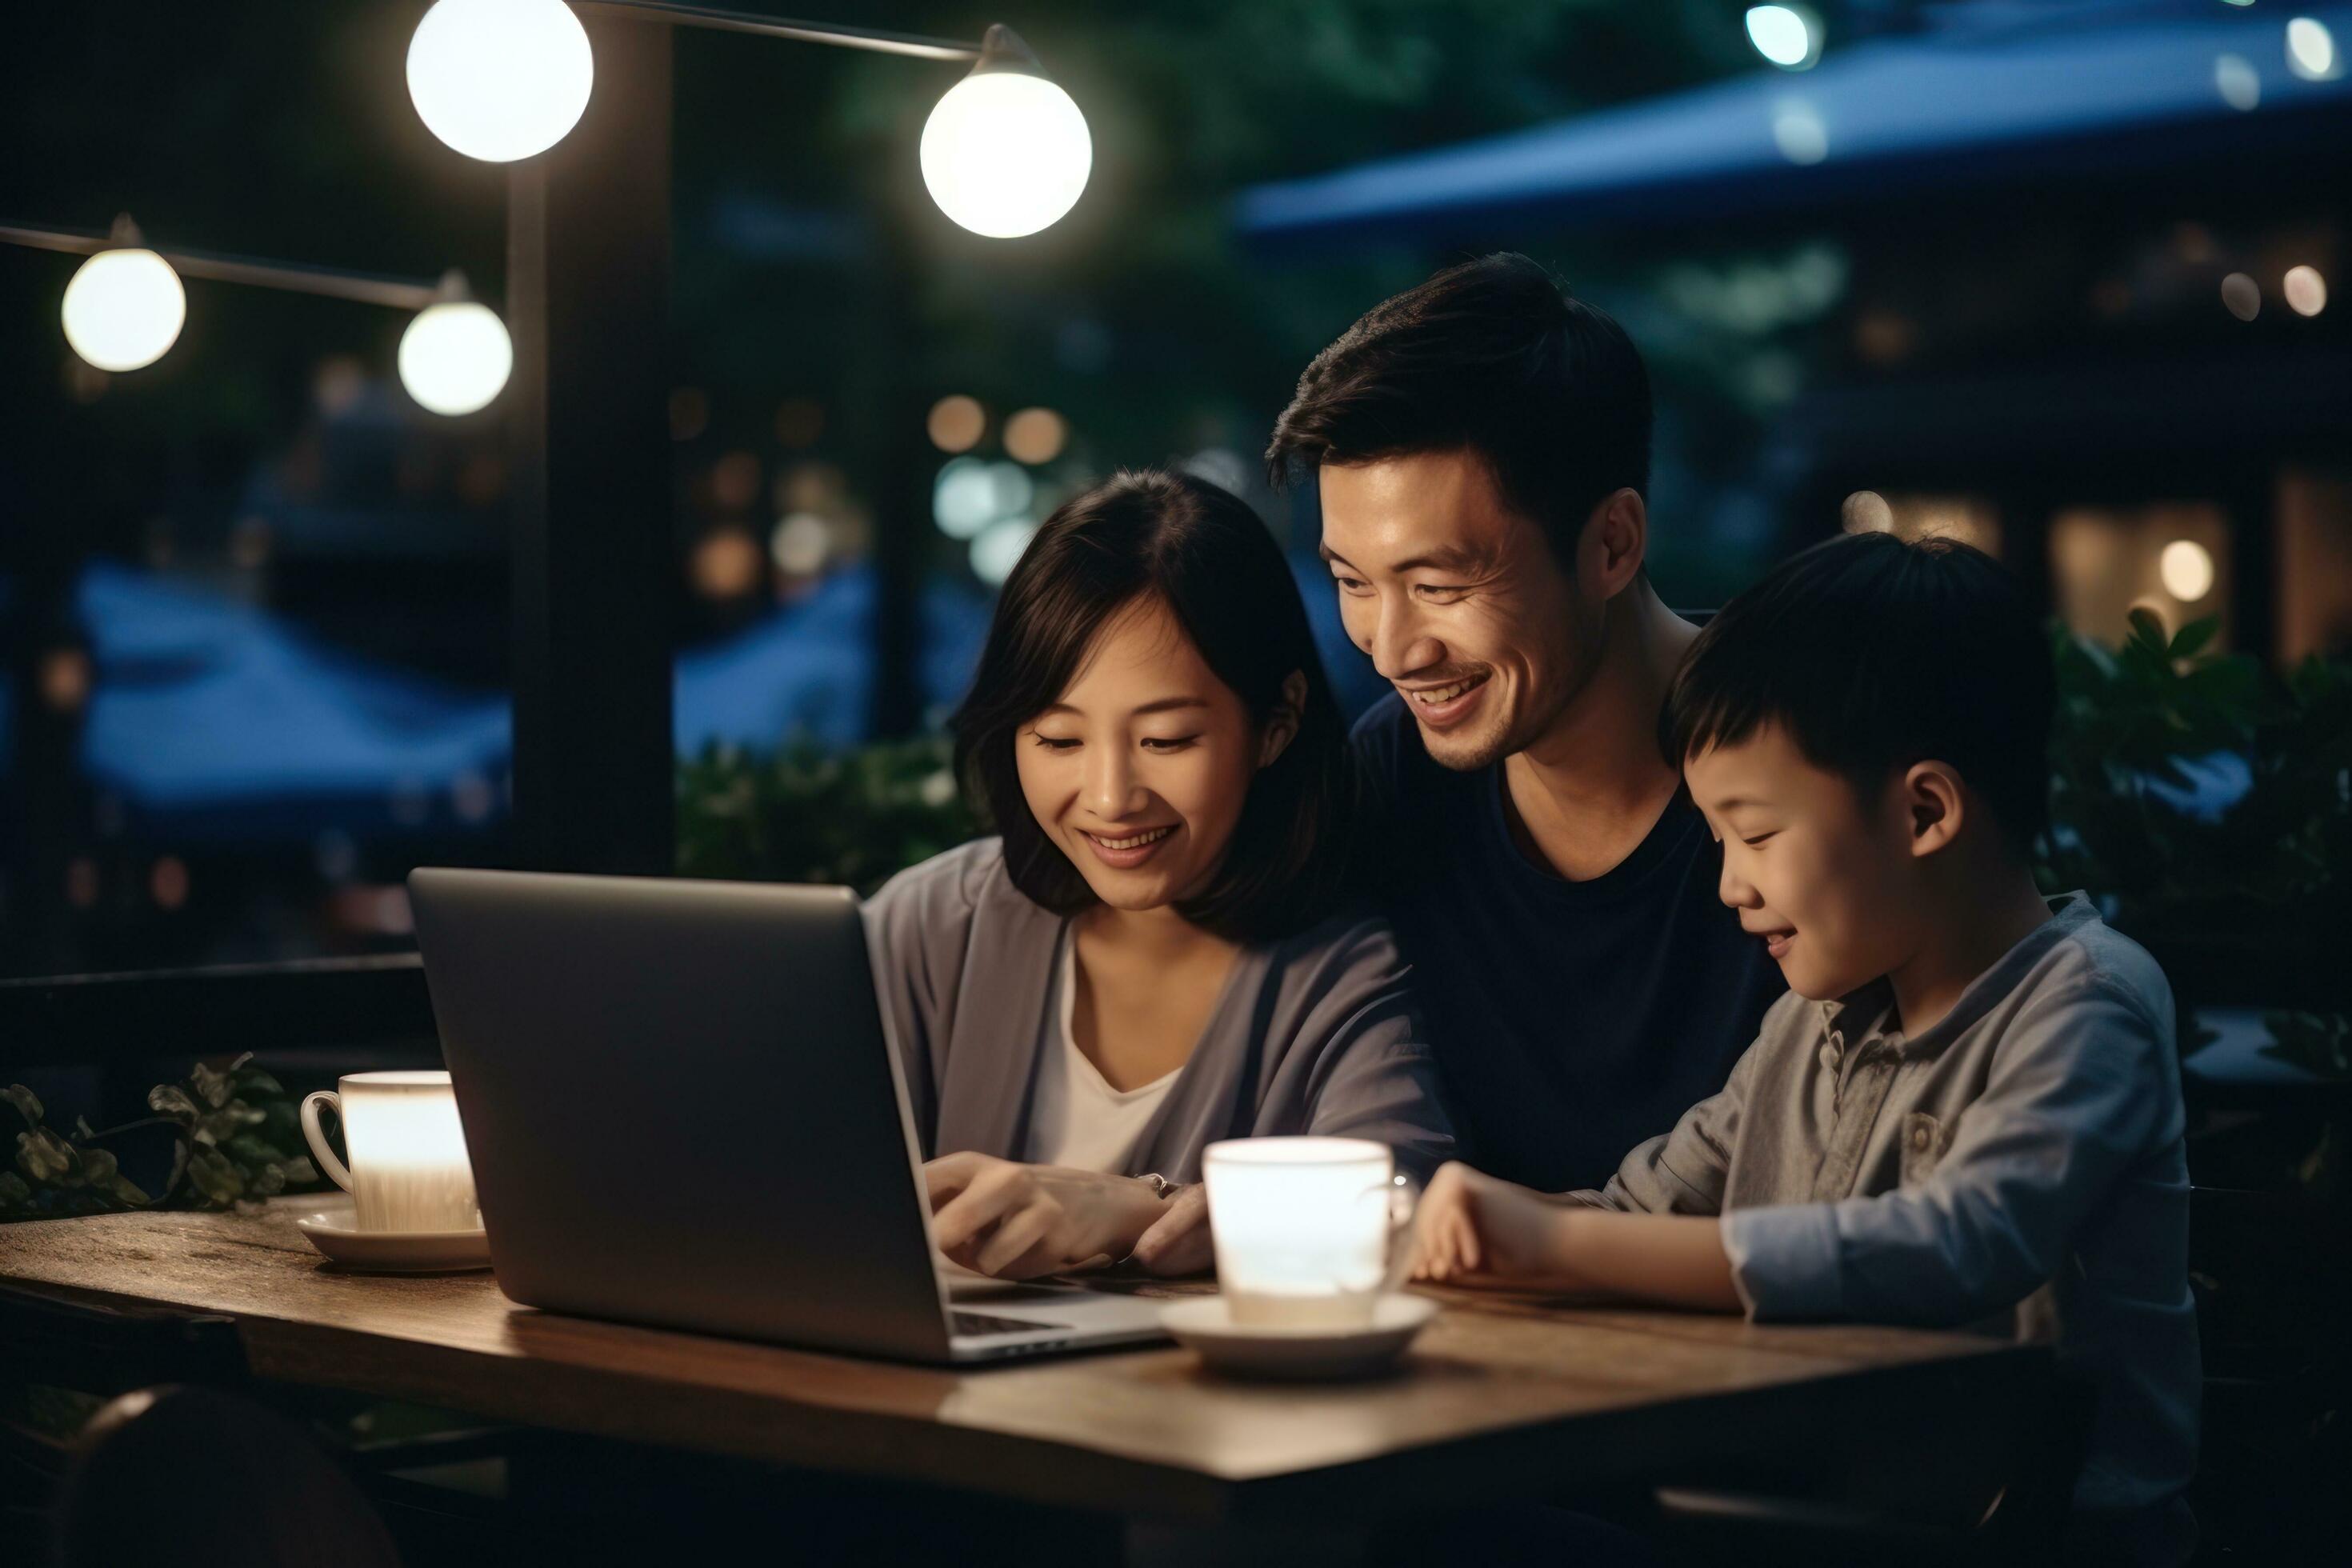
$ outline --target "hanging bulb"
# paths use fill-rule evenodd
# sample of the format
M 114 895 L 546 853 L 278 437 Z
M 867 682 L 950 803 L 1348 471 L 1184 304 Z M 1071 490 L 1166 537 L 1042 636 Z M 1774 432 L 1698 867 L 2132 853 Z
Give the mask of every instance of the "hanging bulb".
M 941 210 L 962 227 L 991 237 L 1017 237 L 1039 231 L 1066 216 L 1084 191 L 1091 170 L 1091 141 L 1085 117 L 1066 92 L 1045 75 L 1032 50 L 1009 27 L 994 24 L 986 33 L 980 59 L 967 76 L 943 96 L 928 119 L 920 144 L 920 165 L 927 188 Z

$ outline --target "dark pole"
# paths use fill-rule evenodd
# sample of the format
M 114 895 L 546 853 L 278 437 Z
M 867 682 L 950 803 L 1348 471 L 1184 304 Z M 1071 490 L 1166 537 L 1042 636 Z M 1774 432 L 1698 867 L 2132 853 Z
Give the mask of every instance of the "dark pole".
M 666 426 L 672 98 L 671 37 L 667 25 L 605 11 L 583 16 L 596 56 L 596 89 L 578 126 L 551 151 L 516 166 L 510 181 L 508 302 L 515 360 L 508 408 L 514 470 L 514 819 L 519 863 L 539 868 L 665 875 L 674 868 L 671 600 L 671 484 Z
M 925 434 L 926 388 L 920 384 L 911 326 L 919 284 L 914 242 L 899 212 L 885 210 L 877 214 L 875 310 L 871 329 L 877 348 L 869 362 L 882 375 L 868 405 L 878 414 L 878 471 L 883 478 L 876 494 L 874 552 L 877 594 L 874 629 L 875 676 L 868 727 L 875 739 L 891 739 L 917 731 L 924 716 L 919 672 L 922 648 L 920 619 L 921 553 L 929 527 L 932 477 L 937 463 Z

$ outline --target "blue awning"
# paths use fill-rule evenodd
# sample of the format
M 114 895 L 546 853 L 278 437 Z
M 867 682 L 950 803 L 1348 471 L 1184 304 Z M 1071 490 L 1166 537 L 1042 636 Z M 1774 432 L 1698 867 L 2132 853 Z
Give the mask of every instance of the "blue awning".
M 2184 160 L 2307 153 L 2315 134 L 2340 136 L 2352 114 L 2352 82 L 2342 56 L 2352 47 L 2352 6 L 1991 5 L 1942 7 L 1929 30 L 1860 42 L 1800 74 L 1772 69 L 1541 127 L 1243 191 L 1234 216 L 1243 236 L 1263 240 L 1466 227 L 1497 220 L 1679 222 L 1939 186 L 2172 166 Z M 2293 16 L 2315 18 L 2334 34 L 2337 54 L 2330 79 L 2306 81 L 2289 68 L 2286 33 Z

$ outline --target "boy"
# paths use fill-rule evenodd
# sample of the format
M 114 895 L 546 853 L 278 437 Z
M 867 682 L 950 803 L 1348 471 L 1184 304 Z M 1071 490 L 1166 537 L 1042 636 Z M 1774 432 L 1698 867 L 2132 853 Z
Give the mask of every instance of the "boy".
M 2029 871 L 2028 849 L 2044 817 L 2044 761 L 2054 697 L 2047 648 L 2012 579 L 1986 555 L 1953 542 L 1842 537 L 1803 552 L 1731 602 L 1696 640 L 1670 692 L 1661 736 L 1724 852 L 1719 894 L 1779 963 L 1790 985 L 1720 1091 L 1629 1155 L 1604 1189 L 1547 1197 L 1454 1163 L 1433 1182 L 1417 1223 L 1415 1273 L 1431 1280 L 1584 1290 L 1779 1321 L 1831 1320 L 1980 1328 L 2059 1341 L 2062 1362 L 2091 1378 L 2099 1393 L 2089 1458 L 2075 1492 L 2076 1531 L 2085 1549 L 2133 1562 L 2178 1563 L 2195 1534 L 2179 1495 L 2194 1468 L 2200 1360 L 2186 1272 L 2188 1191 L 2171 997 L 2146 952 L 2105 926 L 2081 893 L 2044 903 Z

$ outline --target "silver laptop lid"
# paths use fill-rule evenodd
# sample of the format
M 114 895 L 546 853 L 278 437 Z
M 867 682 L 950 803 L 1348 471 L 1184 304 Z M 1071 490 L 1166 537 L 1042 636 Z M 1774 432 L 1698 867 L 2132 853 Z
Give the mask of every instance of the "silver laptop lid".
M 895 1058 L 884 1041 L 856 900 L 847 889 L 420 868 L 408 880 L 431 997 L 463 1121 L 499 1284 L 515 1301 L 554 1310 L 867 1353 L 940 1361 L 950 1354 L 947 1318 L 933 1266 L 917 1147 Z

